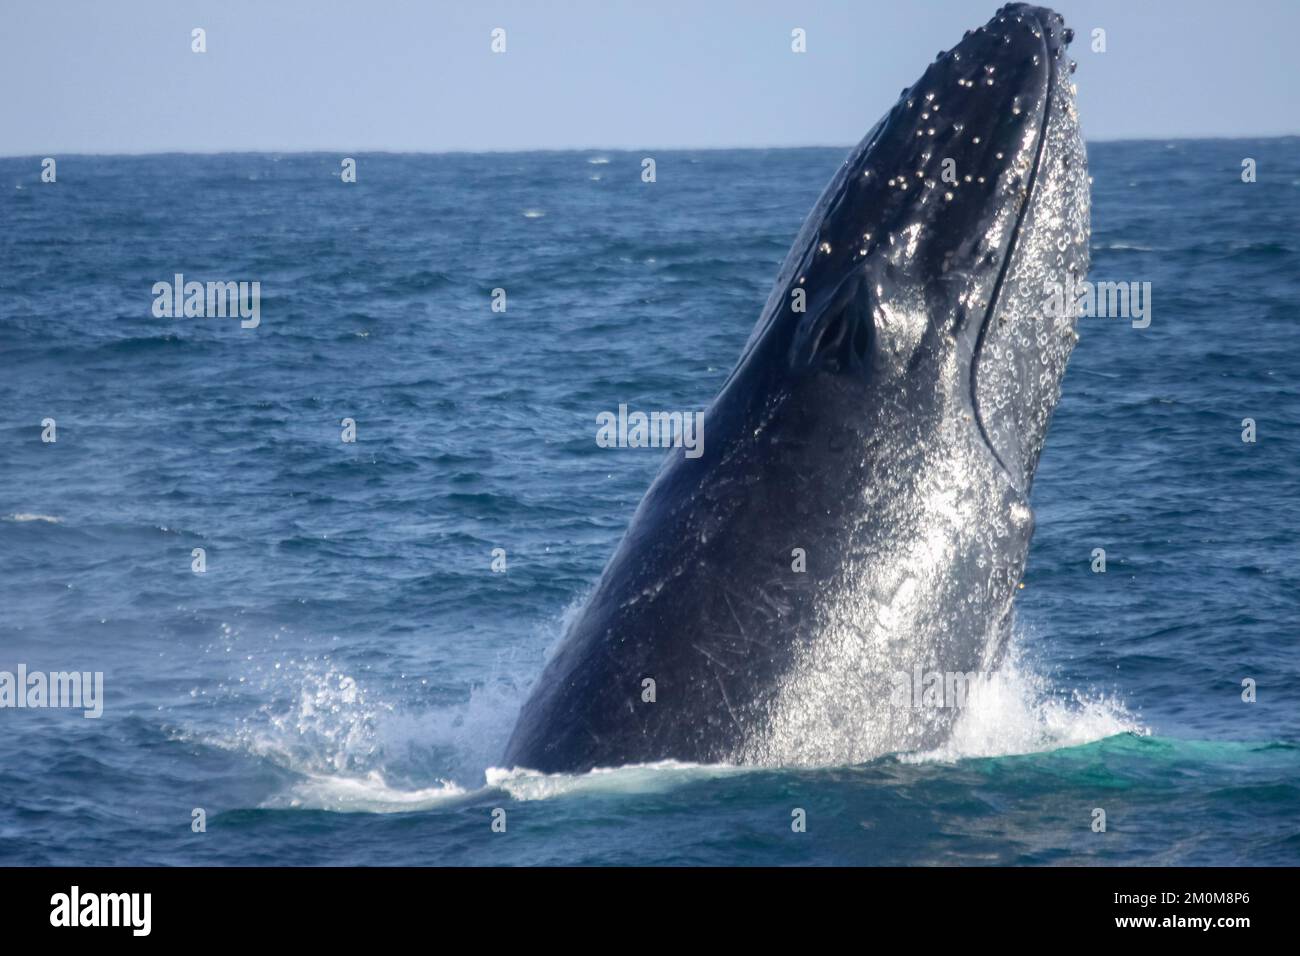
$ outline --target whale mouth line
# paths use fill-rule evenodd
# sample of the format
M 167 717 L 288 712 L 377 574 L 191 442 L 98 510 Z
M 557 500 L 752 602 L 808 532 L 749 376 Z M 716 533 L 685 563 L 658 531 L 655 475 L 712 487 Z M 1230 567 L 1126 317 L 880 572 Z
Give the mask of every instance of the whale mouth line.
M 1040 122 L 1033 164 L 1029 174 L 1025 201 L 1018 213 L 1003 261 L 1000 267 L 972 352 L 969 378 L 969 397 L 975 423 L 983 440 L 999 466 L 1017 489 L 1023 491 L 1022 480 L 1008 466 L 989 435 L 977 394 L 980 358 L 991 319 L 998 307 L 1006 278 L 1018 247 L 1025 221 L 1033 202 L 1050 121 L 1053 115 L 1053 100 L 1057 79 L 1048 42 L 1048 25 L 1035 16 L 1038 21 L 1047 75 L 1042 118 Z

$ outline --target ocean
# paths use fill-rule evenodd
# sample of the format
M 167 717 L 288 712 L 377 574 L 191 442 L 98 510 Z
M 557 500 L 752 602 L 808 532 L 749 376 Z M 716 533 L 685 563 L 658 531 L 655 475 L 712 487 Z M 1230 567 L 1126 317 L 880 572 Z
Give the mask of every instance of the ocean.
M 1085 317 L 1032 493 L 1037 522 L 1008 664 L 940 751 L 889 756 L 858 766 L 747 769 L 669 764 L 548 777 L 497 766 L 523 694 L 601 572 L 664 452 L 597 447 L 597 413 L 631 407 L 702 411 L 737 359 L 799 224 L 846 153 L 845 148 L 656 152 L 656 183 L 642 182 L 641 153 L 363 154 L 347 184 L 337 154 L 58 156 L 56 183 L 41 182 L 41 156 L 0 160 L 0 672 L 103 672 L 102 717 L 71 708 L 0 708 L 0 865 L 544 864 L 1300 864 L 1300 321 L 1300 139 L 1093 143 L 1093 281 L 1151 283 L 1146 319 Z M 257 327 L 233 317 L 157 317 L 153 287 L 176 277 L 260 283 Z M 1256 160 L 1257 182 L 1242 182 L 1242 159 Z

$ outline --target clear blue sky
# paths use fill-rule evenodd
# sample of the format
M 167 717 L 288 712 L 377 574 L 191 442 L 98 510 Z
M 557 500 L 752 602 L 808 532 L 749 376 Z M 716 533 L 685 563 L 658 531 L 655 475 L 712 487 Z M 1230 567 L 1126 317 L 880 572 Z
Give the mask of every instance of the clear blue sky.
M 992 15 L 1000 0 L 537 0 L 528 3 L 478 0 L 4 0 L 0 14 L 0 154 L 255 150 L 439 151 L 460 149 L 709 147 L 854 143 L 939 52 Z M 1077 32 L 1073 51 L 1085 134 L 1092 139 L 1270 135 L 1300 132 L 1300 2 L 1293 0 L 1062 0 L 1057 6 Z M 492 27 L 507 29 L 507 53 L 495 56 L 488 48 Z M 190 52 L 190 30 L 199 25 L 207 30 L 208 53 Z M 1107 30 L 1107 53 L 1090 52 L 1088 35 L 1095 26 Z M 808 53 L 790 52 L 790 30 L 807 30 Z

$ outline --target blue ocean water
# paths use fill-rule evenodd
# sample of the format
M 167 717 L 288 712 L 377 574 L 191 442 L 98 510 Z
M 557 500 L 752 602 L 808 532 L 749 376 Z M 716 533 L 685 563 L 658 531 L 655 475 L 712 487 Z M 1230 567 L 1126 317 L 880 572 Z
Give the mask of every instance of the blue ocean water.
M 1174 864 L 1300 864 L 1300 547 L 1300 324 L 1300 139 L 1094 143 L 1093 279 L 1152 283 L 1151 325 L 1085 317 L 1033 492 L 1037 523 L 1008 672 L 942 752 L 886 757 L 861 766 L 787 770 L 662 766 L 548 778 L 496 767 L 523 693 L 607 559 L 659 462 L 659 451 L 597 448 L 595 414 L 618 407 L 703 409 L 736 360 L 798 225 L 845 154 L 839 149 L 657 153 L 657 183 L 641 183 L 640 154 L 361 155 L 356 184 L 341 184 L 337 155 L 59 157 L 57 184 L 41 184 L 39 157 L 0 159 L 0 669 L 104 671 L 104 716 L 93 721 L 72 710 L 0 710 L 0 864 Z M 214 318 L 154 318 L 152 285 L 181 273 L 188 279 L 260 281 L 260 327 Z M 1258 161 L 1258 182 L 1241 182 L 1242 157 Z M 792 808 L 807 811 L 807 833 L 791 832 Z M 191 572 L 192 549 L 206 549 L 207 572 Z M 341 442 L 342 419 L 356 420 L 357 442 Z M 1106 574 L 1089 568 L 1096 547 L 1107 550 Z M 1256 420 L 1257 442 L 1242 442 L 1242 419 Z M 496 287 L 508 291 L 504 314 L 489 308 Z M 1106 810 L 1107 832 L 1092 832 L 1094 807 Z M 505 549 L 507 572 L 491 572 L 494 548 Z M 1242 702 L 1244 679 L 1257 681 L 1257 702 Z M 45 418 L 55 419 L 57 442 L 41 441 Z M 494 809 L 506 810 L 506 833 L 491 830 Z

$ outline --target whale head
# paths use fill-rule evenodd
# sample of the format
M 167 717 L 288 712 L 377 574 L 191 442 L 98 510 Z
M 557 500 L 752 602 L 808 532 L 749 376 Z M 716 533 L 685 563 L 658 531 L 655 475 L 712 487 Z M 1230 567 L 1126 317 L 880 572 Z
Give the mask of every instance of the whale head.
M 984 440 L 1018 491 L 1028 491 L 1075 336 L 1075 310 L 1050 307 L 1088 268 L 1089 200 L 1088 177 L 1066 47 L 1073 36 L 1059 15 L 1042 8 L 1012 3 L 934 61 L 847 158 L 804 224 L 733 378 L 746 376 L 746 365 L 763 370 L 782 363 L 787 375 L 847 376 L 882 383 L 906 377 L 964 401 Z

